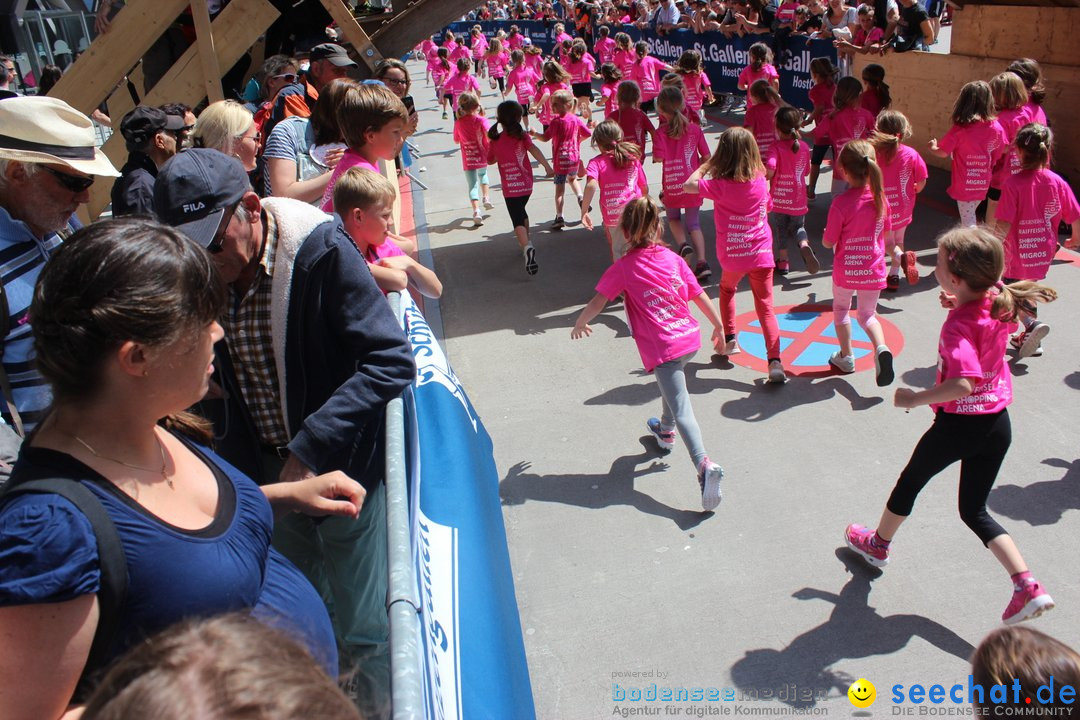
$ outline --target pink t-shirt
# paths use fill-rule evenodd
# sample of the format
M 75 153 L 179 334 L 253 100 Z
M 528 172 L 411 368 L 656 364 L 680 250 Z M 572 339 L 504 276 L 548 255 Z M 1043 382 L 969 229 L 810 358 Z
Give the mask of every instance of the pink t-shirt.
M 597 40 L 594 45 L 594 51 L 601 64 L 613 62 L 615 52 L 616 42 L 610 37 Z
M 376 172 L 380 172 L 378 167 L 351 149 L 346 149 L 334 170 L 324 192 L 320 208 L 326 212 L 334 213 L 333 190 L 337 181 L 343 173 L 352 167 L 357 166 Z
M 607 269 L 596 286 L 597 292 L 612 300 L 622 295 L 641 359 L 647 372 L 652 372 L 657 365 L 694 352 L 701 347 L 699 324 L 690 311 L 688 303 L 703 291 L 685 261 L 673 252 L 662 246 L 653 244 L 645 247 L 631 249 Z
M 617 108 L 617 89 L 619 81 L 602 84 L 600 91 L 601 96 L 604 100 L 604 105 L 605 119 L 610 118 Z
M 512 34 L 507 37 L 507 46 L 510 50 L 521 49 L 524 45 L 524 36 L 520 34 Z
M 876 118 L 883 108 L 882 100 L 877 90 L 873 89 L 865 89 L 860 96 L 860 106 L 869 112 Z
M 637 58 L 636 54 L 632 49 L 628 50 L 616 49 L 613 57 L 613 61 L 621 71 L 623 80 L 628 80 L 632 79 L 631 75 Z
M 879 27 L 875 26 L 868 32 L 860 27 L 854 33 L 852 44 L 861 47 L 872 45 L 876 43 L 880 43 L 884 36 L 884 30 Z
M 580 162 L 580 144 L 592 134 L 584 119 L 579 116 L 567 113 L 552 119 L 548 129 L 548 134 L 552 143 L 553 170 L 556 175 L 578 173 Z
M 545 83 L 540 86 L 539 91 L 540 98 L 547 94 L 547 98 L 542 100 L 537 112 L 537 118 L 541 125 L 548 125 L 553 120 L 554 114 L 550 106 L 551 95 L 560 90 L 571 90 L 570 86 L 563 81 L 558 83 Z
M 971 123 L 963 126 L 954 124 L 939 143 L 939 150 L 952 155 L 951 182 L 947 190 L 948 195 L 958 201 L 982 201 L 987 195 L 994 166 L 1005 151 L 1008 143 L 1004 130 L 996 120 Z
M 1029 100 L 1024 106 L 1030 122 L 1035 122 L 1048 127 L 1047 117 L 1041 105 L 1037 104 L 1033 100 Z
M 1060 176 L 1047 169 L 1035 170 L 1024 170 L 1005 181 L 996 215 L 997 218 L 1010 224 L 1004 243 L 1006 265 L 1004 277 L 1020 280 L 1040 280 L 1045 278 L 1048 268 L 1058 249 L 1058 222 L 1063 221 L 1070 224 L 1080 218 L 1080 207 L 1073 192 Z
M 883 188 L 890 210 L 891 229 L 895 231 L 908 226 L 912 221 L 917 192 L 916 185 L 928 178 L 927 166 L 919 153 L 908 145 L 899 144 L 892 160 L 888 162 L 878 153 L 877 160 L 883 175 Z
M 464 171 L 485 168 L 488 164 L 487 159 L 489 142 L 487 133 L 490 123 L 484 116 L 477 114 L 460 116 L 454 123 L 453 139 L 460 147 Z
M 699 184 L 699 190 L 703 198 L 708 198 L 714 201 L 714 222 L 716 230 L 716 252 L 722 269 L 727 272 L 746 272 L 760 268 L 772 268 L 774 264 L 771 229 L 766 215 L 771 208 L 768 184 L 763 174 L 751 181 L 741 182 L 725 179 L 702 179 Z
M 444 82 L 443 89 L 444 93 L 453 95 L 455 110 L 457 107 L 458 98 L 462 92 L 470 91 L 480 95 L 480 86 L 475 76 L 470 73 L 455 73 Z
M 472 57 L 475 59 L 481 59 L 487 51 L 489 44 L 485 36 L 482 34 L 472 39 L 471 43 Z
M 771 84 L 774 80 L 778 81 L 779 77 L 778 72 L 772 64 L 766 63 L 760 69 L 755 71 L 751 65 L 746 66 L 739 74 L 737 83 L 739 88 L 744 88 L 748 91 L 751 85 L 758 80 L 765 79 Z M 746 104 L 748 109 L 754 105 L 753 100 L 748 95 L 746 99 Z
M 596 179 L 599 186 L 599 202 L 602 214 L 603 224 L 610 227 L 618 224 L 622 212 L 627 203 L 634 199 L 648 194 L 648 182 L 640 162 L 635 158 L 623 168 L 617 167 L 612 157 L 606 153 L 595 157 L 589 162 L 586 171 L 587 177 Z
M 822 111 L 822 119 L 830 113 L 833 106 L 833 97 L 835 93 L 836 84 L 816 84 L 809 90 L 808 95 L 814 109 Z M 827 132 L 823 132 L 821 125 L 820 119 L 816 124 L 812 134 L 816 145 L 829 144 L 829 138 Z
M 452 64 L 461 58 L 471 59 L 470 49 L 463 44 L 459 44 L 448 54 Z
M 509 62 L 509 54 L 504 51 L 494 55 L 489 53 L 484 56 L 488 67 L 490 77 L 496 78 L 505 77 L 506 73 L 506 69 Z
M 392 238 L 386 237 L 381 245 L 369 245 L 364 255 L 366 261 L 373 264 L 382 259 L 399 256 L 404 256 L 405 254 L 397 245 Z
M 432 68 L 432 77 L 435 84 L 438 89 L 441 89 L 445 81 L 452 73 L 452 69 L 444 66 L 437 58 L 436 62 Z
M 519 103 L 524 104 L 529 104 L 536 95 L 536 85 L 540 78 L 532 69 L 524 66 L 520 66 L 511 70 L 507 77 L 509 85 L 514 89 Z
M 678 138 L 671 137 L 668 133 L 668 126 L 664 124 L 654 137 L 653 155 L 655 159 L 660 159 L 663 163 L 662 183 L 663 203 L 666 208 L 693 208 L 702 206 L 702 195 L 684 192 L 683 185 L 689 177 L 711 154 L 701 126 L 687 121 L 683 134 Z
M 569 34 L 564 31 L 564 32 L 558 34 L 554 39 L 555 45 L 561 45 L 565 41 L 571 41 L 574 39 Z
M 528 151 L 533 144 L 530 137 L 526 132 L 521 139 L 512 137 L 503 131 L 498 138 L 489 142 L 488 162 L 497 164 L 500 173 L 502 193 L 504 197 L 519 197 L 531 195 L 533 187 L 533 173 Z
M 981 299 L 974 300 L 949 311 L 940 333 L 937 382 L 955 378 L 966 378 L 975 382 L 973 392 L 967 396 L 951 402 L 931 405 L 933 411 L 940 409 L 953 414 L 993 414 L 1005 409 L 1012 401 L 1011 373 L 1005 363 L 1005 349 L 1011 329 L 1009 324 L 1003 323 L 991 317 L 990 312 L 993 297 L 992 293 Z
M 712 86 L 706 74 L 696 73 L 687 73 L 682 75 L 684 86 L 684 97 L 685 107 L 689 110 L 695 113 L 701 110 L 703 106 L 704 96 L 704 87 Z
M 595 60 L 589 53 L 585 53 L 580 60 L 576 62 L 572 61 L 568 62 L 565 69 L 571 76 L 571 83 L 580 83 L 591 82 L 591 74 L 594 72 L 596 64 Z
M 888 206 L 881 217 L 877 217 L 873 195 L 868 183 L 864 188 L 852 187 L 834 199 L 830 207 L 822 240 L 834 248 L 833 281 L 837 287 L 852 290 L 864 290 L 885 289 L 886 283 L 885 243 L 884 233 L 891 228 Z
M 821 134 L 829 138 L 833 146 L 834 158 L 833 169 L 839 178 L 844 179 L 838 160 L 841 151 L 846 144 L 852 140 L 867 138 L 873 130 L 875 125 L 875 116 L 861 107 L 855 107 L 824 114 L 817 125 Z
M 655 135 L 655 126 L 645 113 L 637 108 L 616 108 L 609 118 L 616 121 L 622 130 L 625 138 L 631 142 L 638 144 L 644 154 L 645 142 L 647 135 Z
M 1021 170 L 1019 157 L 1013 142 L 1019 129 L 1030 122 L 1025 107 L 1014 109 L 998 110 L 997 121 L 1002 126 L 1008 145 L 1005 151 L 994 168 L 991 179 L 991 187 L 1000 189 L 1005 180 Z
M 746 108 L 744 120 L 744 126 L 752 132 L 759 148 L 759 154 L 763 160 L 769 157 L 772 147 L 776 140 L 775 117 L 777 106 L 771 103 L 765 104 L 760 103 Z
M 640 86 L 642 102 L 646 102 L 658 96 L 660 89 L 660 81 L 658 75 L 659 70 L 667 65 L 653 56 L 647 55 L 633 63 L 629 79 L 634 80 Z
M 543 60 L 542 55 L 538 54 L 525 53 L 525 65 L 537 75 L 538 82 L 542 77 L 542 72 Z
M 806 177 L 809 169 L 810 151 L 806 143 L 798 141 L 798 151 L 793 151 L 791 140 L 778 140 L 773 145 L 767 161 L 767 168 L 773 172 L 770 182 L 770 190 L 772 201 L 772 211 L 783 215 L 802 216 L 807 213 Z

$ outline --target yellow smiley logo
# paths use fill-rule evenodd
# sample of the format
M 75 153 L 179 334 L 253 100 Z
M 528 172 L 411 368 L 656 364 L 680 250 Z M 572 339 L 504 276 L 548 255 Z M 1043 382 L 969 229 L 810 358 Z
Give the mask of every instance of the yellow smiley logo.
M 876 689 L 874 685 L 864 678 L 860 678 L 849 687 L 848 694 L 849 699 L 853 706 L 860 708 L 866 708 L 872 705 L 876 699 Z

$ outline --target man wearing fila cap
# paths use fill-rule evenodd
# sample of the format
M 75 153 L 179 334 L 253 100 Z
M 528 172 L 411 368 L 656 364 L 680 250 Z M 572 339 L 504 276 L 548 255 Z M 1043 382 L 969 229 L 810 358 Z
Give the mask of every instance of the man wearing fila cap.
M 292 481 L 332 470 L 341 470 L 364 486 L 367 493 L 359 518 L 328 518 L 321 522 L 281 519 L 275 526 L 273 544 L 306 574 L 324 598 L 333 598 L 333 618 L 345 674 L 351 672 L 361 687 L 358 705 L 366 717 L 384 717 L 388 709 L 388 641 L 383 425 L 385 405 L 411 383 L 415 370 L 410 347 L 358 249 L 346 233 L 340 219 L 294 199 L 273 197 L 261 199 L 251 190 L 242 163 L 215 150 L 195 148 L 176 155 L 159 170 L 153 204 L 160 219 L 176 227 L 208 250 L 228 287 L 225 338 L 216 348 L 215 377 L 225 397 L 205 403 L 203 411 L 214 422 L 220 454 L 260 484 Z
M 32 364 L 34 354 L 28 311 L 36 280 L 50 254 L 79 222 L 72 217 L 78 207 L 89 200 L 88 190 L 97 176 L 119 176 L 107 157 L 96 147 L 93 121 L 64 102 L 51 97 L 15 97 L 0 102 L 0 272 L 7 308 L 0 308 L 0 348 L 2 352 L 3 420 L 11 426 L 29 431 L 39 422 L 52 399 L 48 388 Z

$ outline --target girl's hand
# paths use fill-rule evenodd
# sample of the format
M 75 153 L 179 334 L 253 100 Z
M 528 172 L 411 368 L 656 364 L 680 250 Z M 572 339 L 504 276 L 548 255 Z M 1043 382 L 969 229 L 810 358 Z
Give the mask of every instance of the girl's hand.
M 722 349 L 726 342 L 724 334 L 721 328 L 714 328 L 714 329 L 711 335 L 711 341 L 715 350 L 719 353 Z
M 917 404 L 915 400 L 915 391 L 908 388 L 899 388 L 895 391 L 894 398 L 894 405 L 899 408 L 909 409 L 916 406 Z
M 1080 236 L 1075 236 L 1075 235 L 1067 239 L 1064 243 L 1064 247 L 1068 249 L 1074 250 L 1080 248 Z
M 584 228 L 591 231 L 595 228 L 591 217 L 588 212 L 583 212 L 581 216 L 581 223 Z
M 575 340 L 585 336 L 591 336 L 592 332 L 592 328 L 587 324 L 580 325 L 575 325 L 571 333 L 571 338 Z
M 956 296 L 941 290 L 939 294 L 939 301 L 942 307 L 946 309 L 955 309 L 957 306 L 957 300 Z
M 326 152 L 324 159 L 324 163 L 327 168 L 334 169 L 340 161 L 344 153 L 344 149 L 336 149 Z
M 545 166 L 545 173 L 546 177 L 553 177 L 555 173 L 554 173 L 553 169 L 550 165 L 546 165 L 548 166 Z
M 929 149 L 934 152 L 939 152 L 938 142 L 936 138 L 931 138 L 928 144 Z

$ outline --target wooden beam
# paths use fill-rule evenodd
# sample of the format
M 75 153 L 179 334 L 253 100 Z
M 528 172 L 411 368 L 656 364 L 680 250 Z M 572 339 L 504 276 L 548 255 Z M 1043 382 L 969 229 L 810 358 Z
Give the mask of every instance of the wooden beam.
M 115 17 L 108 32 L 95 38 L 87 50 L 62 77 L 50 94 L 64 100 L 80 111 L 88 115 L 109 96 L 118 81 L 136 65 L 154 43 L 176 19 L 190 0 L 128 0 L 127 4 Z
M 346 38 L 354 47 L 361 58 L 371 71 L 376 66 L 384 57 L 375 46 L 366 32 L 357 22 L 342 0 L 320 0 Z
M 216 41 L 214 45 L 218 67 L 231 67 L 271 24 L 280 14 L 268 0 L 232 0 L 212 22 L 211 29 Z M 170 102 L 180 102 L 195 107 L 206 96 L 203 70 L 195 47 L 190 47 L 141 101 L 146 105 L 158 105 Z M 112 178 L 99 178 L 92 188 L 88 208 L 90 217 L 97 217 L 110 201 Z M 126 147 L 120 132 L 115 132 L 102 149 L 118 169 L 127 159 Z M 119 118 L 113 118 L 118 124 Z
M 221 81 L 221 73 L 217 60 L 208 8 L 207 0 L 192 0 L 191 7 L 196 33 L 196 42 L 201 66 L 203 70 L 205 91 L 209 102 L 216 102 L 224 99 Z

